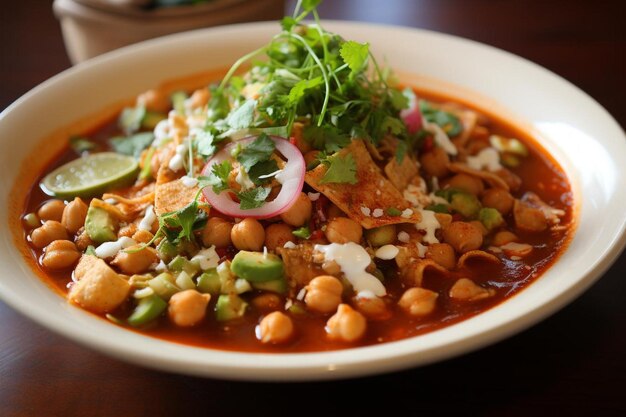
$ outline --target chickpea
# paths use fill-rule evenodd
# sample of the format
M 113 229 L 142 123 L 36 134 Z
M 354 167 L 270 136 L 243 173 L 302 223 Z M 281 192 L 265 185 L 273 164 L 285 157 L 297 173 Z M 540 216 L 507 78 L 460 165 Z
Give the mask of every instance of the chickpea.
M 489 231 L 484 225 L 481 221 L 477 220 L 472 220 L 474 221 L 470 221 L 469 223 L 479 230 L 483 236 L 483 237 L 489 234 Z
M 514 201 L 513 214 L 516 227 L 521 230 L 533 232 L 537 232 L 545 230 L 548 226 L 546 216 L 540 209 L 533 207 L 526 203 L 519 200 Z
M 231 243 L 231 237 L 233 226 L 233 224 L 223 218 L 217 217 L 210 217 L 202 232 L 202 239 L 204 246 L 209 247 L 214 244 L 216 248 L 223 248 L 228 247 Z
M 232 227 L 230 235 L 233 245 L 240 250 L 259 251 L 262 249 L 265 239 L 265 231 L 260 223 L 256 219 L 246 218 Z
M 495 293 L 495 289 L 486 289 L 476 284 L 471 280 L 466 278 L 462 278 L 454 283 L 449 292 L 450 298 L 461 301 L 474 301 L 479 300 L 493 296 Z
M 41 220 L 53 220 L 59 222 L 61 221 L 63 212 L 65 207 L 65 203 L 61 200 L 54 199 L 56 200 L 50 200 L 45 203 L 38 209 L 37 214 Z
M 491 244 L 495 246 L 502 246 L 507 244 L 508 243 L 515 242 L 519 241 L 519 238 L 513 233 L 509 231 L 504 230 L 496 233 L 493 238 Z
M 45 268 L 52 270 L 59 270 L 69 268 L 77 262 L 81 255 L 73 242 L 66 240 L 54 240 L 45 249 L 44 255 L 42 259 L 42 263 Z
M 456 265 L 456 258 L 454 248 L 450 245 L 446 243 L 435 243 L 429 245 L 426 252 L 425 257 L 431 259 L 443 267 L 449 270 L 454 268 Z
M 436 301 L 438 297 L 438 293 L 423 288 L 415 287 L 405 291 L 398 302 L 398 304 L 409 316 L 419 317 L 427 315 L 433 312 L 436 306 Z
M 143 247 L 143 245 L 134 245 L 118 252 L 111 264 L 117 266 L 123 273 L 131 275 L 135 274 L 139 274 L 148 270 L 150 266 L 158 262 L 159 260 L 156 250 L 151 247 Z
M 421 156 L 420 161 L 424 169 L 429 175 L 437 177 L 441 177 L 445 176 L 448 172 L 448 166 L 450 162 L 449 158 L 447 154 L 443 148 L 435 147 L 432 151 L 426 153 Z
M 280 309 L 282 304 L 282 300 L 280 296 L 276 294 L 270 293 L 265 293 L 255 297 L 252 301 L 253 305 L 260 310 L 272 311 Z
M 43 223 L 43 225 L 35 229 L 31 233 L 31 241 L 34 246 L 38 248 L 42 248 L 46 246 L 51 242 L 57 240 L 68 240 L 68 235 L 66 230 L 60 222 L 52 220 L 48 220 Z
M 263 343 L 279 344 L 288 341 L 292 336 L 294 332 L 294 328 L 292 320 L 285 314 L 278 311 L 274 311 L 263 318 L 258 327 L 258 338 Z
M 464 253 L 472 250 L 479 249 L 483 242 L 483 236 L 480 230 L 473 225 L 469 223 L 458 221 L 454 221 L 443 232 L 443 236 L 446 243 L 450 244 L 457 252 Z
M 484 185 L 481 179 L 462 173 L 454 176 L 447 181 L 447 186 L 452 188 L 456 188 L 465 191 L 474 195 L 480 195 L 484 190 Z
M 282 223 L 276 223 L 267 227 L 265 231 L 265 246 L 270 250 L 274 250 L 278 248 L 282 247 L 289 241 L 295 242 L 296 238 L 292 233 L 292 229 L 289 225 Z
M 168 314 L 171 321 L 178 326 L 183 327 L 190 327 L 196 325 L 205 318 L 207 306 L 211 298 L 210 294 L 203 294 L 193 289 L 189 289 L 174 294 L 170 299 L 168 305 Z
M 366 317 L 373 320 L 384 320 L 390 318 L 392 313 L 387 307 L 386 303 L 382 298 L 376 297 L 362 297 L 358 296 L 354 298 L 354 304 L 357 310 L 363 314 Z
M 140 243 L 146 243 L 150 242 L 153 238 L 153 234 L 149 231 L 145 230 L 138 230 L 132 235 L 132 239 Z
M 333 260 L 329 260 L 331 261 L 324 261 L 322 265 L 322 269 L 328 274 L 333 276 L 337 276 L 342 273 L 341 272 L 341 268 L 339 264 L 335 261 Z
M 326 228 L 325 233 L 326 238 L 332 243 L 336 243 L 343 244 L 349 242 L 359 243 L 362 237 L 363 232 L 360 224 L 346 217 L 336 217 L 329 221 Z
M 78 197 L 77 197 L 67 205 L 64 209 L 62 215 L 61 222 L 64 227 L 72 234 L 76 234 L 80 228 L 84 226 L 85 221 L 88 209 L 88 206 Z
M 490 188 L 483 193 L 482 200 L 482 204 L 486 207 L 494 208 L 499 211 L 503 216 L 509 213 L 513 207 L 514 199 L 511 194 L 507 191 L 501 188 Z
M 137 104 L 142 105 L 149 111 L 165 113 L 169 110 L 170 104 L 169 98 L 159 90 L 151 89 L 137 96 Z
M 280 214 L 280 218 L 286 223 L 292 226 L 297 227 L 303 226 L 310 219 L 312 211 L 312 202 L 305 193 L 301 193 L 296 201 L 287 211 Z
M 342 300 L 343 286 L 341 282 L 335 277 L 327 275 L 316 276 L 306 287 L 306 293 L 304 301 L 309 309 L 322 313 L 330 313 L 336 310 Z
M 338 340 L 348 342 L 353 342 L 361 338 L 365 333 L 367 325 L 365 317 L 360 313 L 354 310 L 348 304 L 340 304 L 336 313 L 327 321 L 326 330 L 328 337 L 332 340 Z

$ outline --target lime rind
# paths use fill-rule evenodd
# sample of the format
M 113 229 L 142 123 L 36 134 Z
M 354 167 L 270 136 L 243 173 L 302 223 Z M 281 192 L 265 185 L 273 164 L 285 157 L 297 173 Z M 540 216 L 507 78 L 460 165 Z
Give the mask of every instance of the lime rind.
M 45 176 L 40 185 L 45 194 L 64 199 L 78 197 L 88 198 L 98 195 L 111 188 L 121 187 L 132 184 L 135 180 L 139 171 L 138 162 L 132 157 L 111 152 L 105 152 L 88 155 L 71 161 L 57 168 Z

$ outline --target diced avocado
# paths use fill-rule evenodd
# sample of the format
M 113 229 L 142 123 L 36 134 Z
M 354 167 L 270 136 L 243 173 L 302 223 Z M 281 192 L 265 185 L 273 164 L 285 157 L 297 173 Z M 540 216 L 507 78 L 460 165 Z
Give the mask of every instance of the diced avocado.
M 449 207 L 447 204 L 437 203 L 439 204 L 431 204 L 424 209 L 428 210 L 433 211 L 436 213 L 450 214 Z
M 274 292 L 280 294 L 285 294 L 288 289 L 286 278 L 282 277 L 279 279 L 262 282 L 252 282 L 252 286 L 254 289 Z
M 524 144 L 517 139 L 513 138 L 507 138 L 497 135 L 491 135 L 489 139 L 491 146 L 495 148 L 502 153 L 503 152 L 513 153 L 514 154 L 525 157 L 529 154 L 528 150 Z
M 463 192 L 459 192 L 451 195 L 450 206 L 451 208 L 462 215 L 468 219 L 475 219 L 478 215 L 481 208 L 481 205 L 477 197 L 472 194 L 467 193 Z
M 148 284 L 158 296 L 168 301 L 170 297 L 181 290 L 174 284 L 174 277 L 170 274 L 165 272 L 160 274 L 154 278 L 148 281 Z
M 371 229 L 365 231 L 366 238 L 370 244 L 374 247 L 378 247 L 394 243 L 397 237 L 395 225 L 386 225 L 384 226 L 378 227 Z
M 251 282 L 261 282 L 275 280 L 281 278 L 284 273 L 283 262 L 279 257 L 273 254 L 257 252 L 241 251 L 234 256 L 231 265 L 231 271 L 236 275 Z
M 504 224 L 504 220 L 501 215 L 499 211 L 493 208 L 482 208 L 479 213 L 478 218 L 488 231 L 492 230 L 503 225 Z
M 220 295 L 217 301 L 215 309 L 216 313 L 216 319 L 219 321 L 226 321 L 242 317 L 245 313 L 248 304 L 236 294 L 233 293 L 225 295 Z
M 221 287 L 221 282 L 220 277 L 215 268 L 208 270 L 204 272 L 198 277 L 197 284 L 197 288 L 200 292 L 204 293 L 208 293 L 212 295 L 216 295 L 220 293 Z
M 182 256 L 178 255 L 168 264 L 168 268 L 173 271 L 179 272 L 180 271 L 184 271 L 193 277 L 200 271 L 200 267 L 197 263 L 193 262 Z
M 191 289 L 195 289 L 197 287 L 196 286 L 192 279 L 190 275 L 184 271 L 181 271 L 178 275 L 175 280 L 176 286 L 182 289 L 183 290 Z
M 167 115 L 161 113 L 146 111 L 141 123 L 141 127 L 145 129 L 151 130 L 151 131 L 155 129 L 156 125 L 161 121 L 167 118 Z
M 147 323 L 158 317 L 167 307 L 167 302 L 154 294 L 140 300 L 132 314 L 128 318 L 127 320 L 130 325 L 136 327 Z
M 159 258 L 167 262 L 177 256 L 178 252 L 176 246 L 172 244 L 169 240 L 163 238 L 157 247 L 157 251 L 159 255 Z
M 105 210 L 98 207 L 90 206 L 85 221 L 85 230 L 90 239 L 95 243 L 99 244 L 104 242 L 117 240 L 118 221 Z

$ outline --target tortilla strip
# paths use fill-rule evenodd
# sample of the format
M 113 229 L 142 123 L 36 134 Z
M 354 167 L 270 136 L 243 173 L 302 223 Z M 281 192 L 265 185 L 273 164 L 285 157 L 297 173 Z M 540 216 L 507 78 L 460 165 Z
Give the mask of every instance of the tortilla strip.
M 498 263 L 500 262 L 499 258 L 494 255 L 481 250 L 473 250 L 465 253 L 460 257 L 457 263 L 457 268 L 461 269 L 465 267 L 468 261 L 479 260 L 484 260 L 490 262 L 494 262 Z
M 400 275 L 404 282 L 411 287 L 422 287 L 423 279 L 427 269 L 444 275 L 448 275 L 448 270 L 443 267 L 432 260 L 428 259 L 419 259 L 410 263 L 403 268 L 401 268 Z
M 320 275 L 327 275 L 318 263 L 313 262 L 313 244 L 307 242 L 300 244 L 295 247 L 291 248 L 280 247 L 276 248 L 276 252 L 280 255 L 283 261 L 285 270 L 285 274 L 289 283 L 291 288 L 297 288 L 305 286 L 314 278 Z
M 398 191 L 403 192 L 406 188 L 417 176 L 419 172 L 418 163 L 407 155 L 402 158 L 402 163 L 398 163 L 396 156 L 389 161 L 384 168 L 384 171 L 387 177 L 396 188 Z
M 352 155 L 357 167 L 357 183 L 353 185 L 344 183 L 320 183 L 327 170 L 326 166 L 321 164 L 314 169 L 306 173 L 305 180 L 310 186 L 327 197 L 353 220 L 361 224 L 364 228 L 369 229 L 389 224 L 408 223 L 418 223 L 422 218 L 416 210 L 407 218 L 400 216 L 391 216 L 387 214 L 387 208 L 395 208 L 401 211 L 411 207 L 392 183 L 383 176 L 379 167 L 375 164 L 365 146 L 362 140 L 353 140 L 349 146 L 341 150 L 338 155 L 344 159 L 348 153 Z M 375 209 L 382 209 L 382 215 L 378 217 L 373 217 Z
M 183 171 L 175 172 L 169 169 L 169 161 L 174 155 L 174 148 L 172 145 L 169 152 L 163 154 L 162 162 L 158 171 L 154 195 L 155 214 L 160 215 L 179 210 L 193 201 L 197 194 L 198 190 L 198 186 L 188 187 L 183 184 L 180 178 L 182 175 Z
M 454 162 L 449 164 L 449 168 L 452 172 L 457 173 L 462 173 L 482 179 L 493 187 L 498 188 L 502 188 L 508 191 L 510 190 L 509 185 L 504 180 L 494 173 L 478 170 L 473 169 L 462 163 Z

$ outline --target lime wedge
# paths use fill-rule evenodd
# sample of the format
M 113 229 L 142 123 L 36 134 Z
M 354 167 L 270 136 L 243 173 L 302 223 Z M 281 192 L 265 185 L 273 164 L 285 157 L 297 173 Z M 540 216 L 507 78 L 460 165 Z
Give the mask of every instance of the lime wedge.
M 132 184 L 136 178 L 139 168 L 138 163 L 133 157 L 110 152 L 93 154 L 74 160 L 59 167 L 45 176 L 40 185 L 45 193 L 59 198 L 88 197 L 96 196 L 109 189 Z

